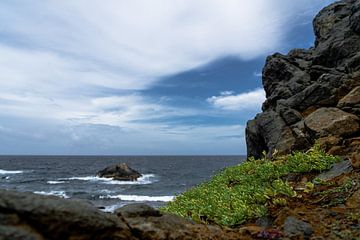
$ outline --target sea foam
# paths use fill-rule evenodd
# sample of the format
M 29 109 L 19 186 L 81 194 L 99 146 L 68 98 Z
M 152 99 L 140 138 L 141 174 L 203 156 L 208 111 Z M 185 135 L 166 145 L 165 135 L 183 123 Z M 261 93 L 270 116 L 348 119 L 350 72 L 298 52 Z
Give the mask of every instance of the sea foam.
M 0 173 L 1 175 L 12 174 L 19 174 L 24 172 L 25 171 L 17 170 L 6 170 L 0 169 Z
M 54 196 L 56 196 L 64 198 L 71 198 L 64 192 L 66 191 L 51 191 L 47 192 L 43 191 L 36 191 L 33 193 L 37 194 L 51 196 L 49 195 Z
M 173 200 L 174 198 L 174 196 L 150 196 L 132 195 L 108 195 L 104 196 L 101 196 L 98 198 L 103 199 L 119 199 L 125 201 L 132 201 L 141 202 L 145 201 L 154 202 L 168 202 Z
M 77 177 L 63 178 L 57 179 L 60 180 L 78 180 L 83 181 L 98 182 L 106 184 L 128 185 L 139 185 L 150 184 L 154 182 L 155 182 L 155 175 L 153 174 L 145 174 L 141 176 L 143 177 L 138 178 L 137 181 L 122 181 L 114 180 L 111 178 L 105 178 L 94 176 Z

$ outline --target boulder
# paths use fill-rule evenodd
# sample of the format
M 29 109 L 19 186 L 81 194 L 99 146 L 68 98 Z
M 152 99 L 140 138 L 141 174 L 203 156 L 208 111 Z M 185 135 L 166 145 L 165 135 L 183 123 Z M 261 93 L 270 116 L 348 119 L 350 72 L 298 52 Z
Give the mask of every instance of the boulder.
M 305 126 L 315 133 L 317 137 L 330 136 L 328 135 L 339 136 L 347 136 L 357 132 L 360 128 L 359 123 L 359 118 L 355 115 L 345 112 L 337 108 L 320 108 L 305 118 Z
M 356 87 L 349 93 L 338 102 L 337 107 L 345 111 L 354 113 L 355 114 L 360 114 L 360 86 Z
M 293 238 L 301 238 L 301 239 L 305 238 L 309 238 L 313 233 L 314 232 L 312 227 L 310 224 L 296 218 L 297 217 L 290 216 L 286 218 L 286 219 L 283 227 L 285 235 L 288 237 Z
M 97 177 L 111 178 L 115 180 L 124 181 L 136 181 L 139 177 L 143 176 L 140 173 L 135 170 L 131 168 L 125 163 L 121 163 L 119 164 L 113 165 L 105 168 L 97 173 Z
M 125 222 L 121 221 L 115 216 L 100 211 L 92 205 L 85 202 L 75 200 L 63 199 L 52 196 L 45 196 L 29 193 L 23 193 L 6 190 L 0 190 L 0 239 L 59 239 L 133 239 L 131 232 Z

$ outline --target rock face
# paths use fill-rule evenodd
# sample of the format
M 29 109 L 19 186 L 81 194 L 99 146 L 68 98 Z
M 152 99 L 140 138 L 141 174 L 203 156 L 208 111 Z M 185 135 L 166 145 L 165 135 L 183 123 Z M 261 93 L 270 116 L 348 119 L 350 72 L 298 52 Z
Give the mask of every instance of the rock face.
M 102 177 L 109 178 L 113 178 L 114 180 L 127 181 L 136 181 L 139 177 L 143 176 L 140 173 L 135 170 L 131 168 L 125 163 L 121 163 L 119 164 L 113 165 L 105 168 L 97 173 L 97 176 Z
M 304 150 L 311 146 L 318 138 L 329 138 L 333 141 L 326 141 L 327 150 L 334 154 L 346 155 L 360 149 L 360 143 L 356 140 L 360 135 L 359 125 L 360 109 L 360 0 L 344 0 L 335 3 L 323 9 L 315 18 L 313 23 L 316 39 L 314 47 L 309 49 L 295 49 L 284 55 L 277 53 L 267 58 L 263 71 L 263 84 L 267 98 L 262 107 L 263 112 L 247 123 L 246 136 L 248 155 L 259 159 L 264 150 L 271 156 L 275 150 L 281 154 L 286 154 L 293 150 Z

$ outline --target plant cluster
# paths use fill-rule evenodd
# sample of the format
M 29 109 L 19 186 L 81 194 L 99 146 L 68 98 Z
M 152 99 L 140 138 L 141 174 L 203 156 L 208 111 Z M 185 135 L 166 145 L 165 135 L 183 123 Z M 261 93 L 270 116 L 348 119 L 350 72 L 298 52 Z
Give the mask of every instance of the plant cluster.
M 316 145 L 307 152 L 295 152 L 289 155 L 279 157 L 275 159 L 265 159 L 256 160 L 252 158 L 238 165 L 226 168 L 215 176 L 209 181 L 201 184 L 189 190 L 178 196 L 166 206 L 160 210 L 192 219 L 197 222 L 212 223 L 228 226 L 233 226 L 267 215 L 269 204 L 282 205 L 286 205 L 286 198 L 295 197 L 296 193 L 287 181 L 283 180 L 284 176 L 293 173 L 301 173 L 315 171 L 320 172 L 329 169 L 334 163 L 340 160 L 336 157 L 327 154 Z

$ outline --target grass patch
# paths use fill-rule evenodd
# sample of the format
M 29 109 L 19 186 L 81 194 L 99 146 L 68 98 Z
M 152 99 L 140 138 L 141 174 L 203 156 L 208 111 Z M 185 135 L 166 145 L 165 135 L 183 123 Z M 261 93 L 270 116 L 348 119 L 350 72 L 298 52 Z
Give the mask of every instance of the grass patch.
M 190 218 L 197 222 L 208 223 L 213 223 L 226 226 L 235 226 L 254 219 L 267 215 L 267 207 L 269 203 L 280 205 L 286 204 L 285 198 L 290 197 L 295 197 L 296 193 L 290 185 L 281 178 L 291 173 L 301 173 L 315 171 L 321 171 L 329 169 L 333 163 L 338 162 L 339 158 L 327 154 L 316 145 L 305 153 L 299 152 L 295 152 L 289 155 L 279 157 L 273 160 L 265 159 L 257 160 L 249 159 L 245 162 L 235 166 L 227 168 L 215 176 L 209 181 L 201 184 L 191 189 L 176 197 L 174 201 L 169 203 L 165 207 L 161 208 L 162 211 L 179 215 L 186 218 Z

